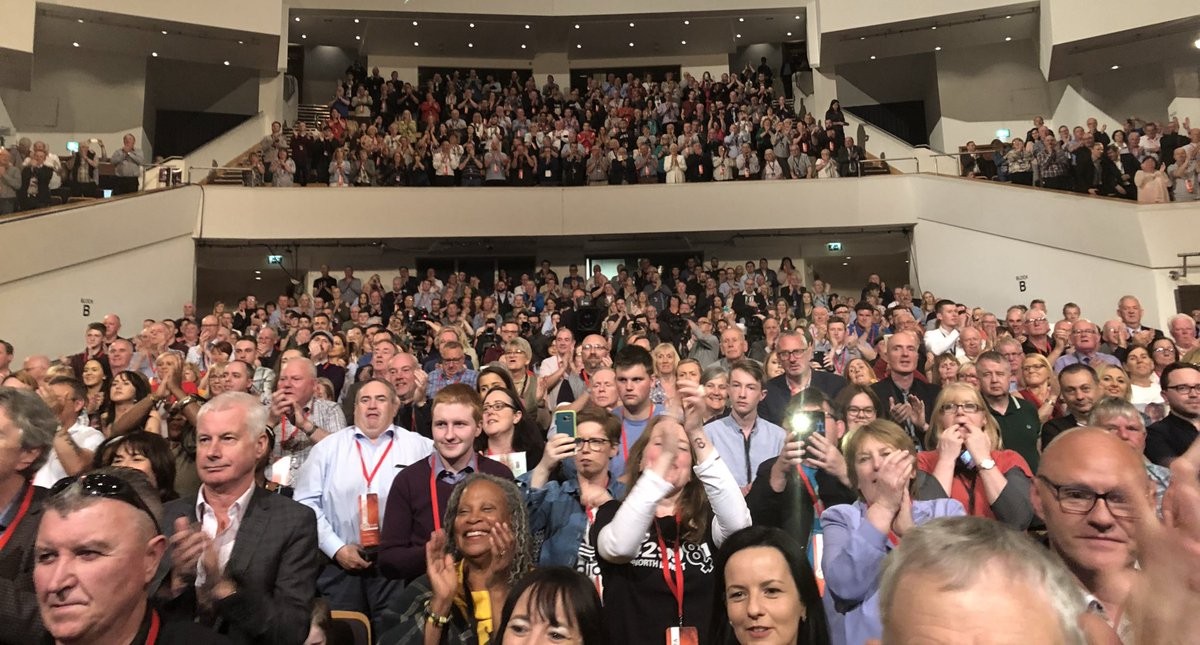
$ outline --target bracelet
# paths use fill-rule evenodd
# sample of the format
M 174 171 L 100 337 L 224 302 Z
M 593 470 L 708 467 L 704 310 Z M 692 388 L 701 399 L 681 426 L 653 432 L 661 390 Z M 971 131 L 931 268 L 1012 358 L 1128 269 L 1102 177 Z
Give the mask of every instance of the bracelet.
M 425 621 L 431 623 L 435 626 L 440 628 L 449 623 L 451 616 L 447 615 L 443 616 L 435 614 L 431 609 L 431 600 L 426 600 L 423 607 L 423 614 Z

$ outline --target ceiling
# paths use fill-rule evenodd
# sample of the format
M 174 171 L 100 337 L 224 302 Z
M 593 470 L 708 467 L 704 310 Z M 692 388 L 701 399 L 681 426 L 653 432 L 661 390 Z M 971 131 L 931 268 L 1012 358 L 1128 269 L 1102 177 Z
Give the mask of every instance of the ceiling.
M 1200 13 L 1190 18 L 1156 24 L 1056 46 L 1052 58 L 1050 74 L 1051 80 L 1078 74 L 1089 73 L 1114 69 L 1113 65 L 1129 68 L 1152 63 L 1162 63 L 1184 67 L 1200 67 L 1200 50 L 1195 44 L 1200 38 Z
M 467 58 L 528 59 L 539 53 L 563 53 L 579 59 L 711 54 L 729 54 L 748 44 L 805 39 L 805 13 L 801 10 L 762 10 L 700 14 L 644 14 L 631 17 L 602 16 L 566 17 L 481 15 L 477 18 L 459 14 L 399 13 L 382 14 L 344 11 L 304 10 L 290 13 L 288 39 L 291 44 L 339 46 L 369 55 L 462 57 Z
M 92 51 L 136 57 L 153 57 L 216 64 L 223 64 L 272 72 L 278 67 L 278 38 L 264 34 L 182 23 L 169 23 L 156 19 L 39 3 L 35 25 L 35 50 L 43 46 L 62 47 L 77 47 L 84 51 Z

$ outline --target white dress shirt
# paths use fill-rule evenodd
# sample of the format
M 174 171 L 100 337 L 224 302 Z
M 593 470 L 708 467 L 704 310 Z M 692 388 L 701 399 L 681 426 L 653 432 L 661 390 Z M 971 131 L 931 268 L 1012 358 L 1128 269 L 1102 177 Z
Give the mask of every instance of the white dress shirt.
M 296 477 L 294 499 L 314 510 L 317 518 L 319 549 L 332 559 L 341 546 L 359 543 L 359 496 L 369 492 L 378 495 L 379 520 L 382 527 L 384 510 L 394 477 L 406 467 L 427 457 L 433 452 L 433 443 L 430 439 L 392 424 L 373 442 L 357 426 L 350 426 L 327 437 L 313 447 Z M 370 472 L 379 464 L 369 486 L 362 470 Z
M 33 480 L 33 485 L 44 488 L 50 488 L 59 480 L 68 476 L 55 450 L 51 447 L 48 460 L 36 473 Z M 72 441 L 82 449 L 94 451 L 104 441 L 105 437 L 101 432 L 82 423 L 77 423 L 68 430 Z
M 196 515 L 200 520 L 202 532 L 212 540 L 217 552 L 219 568 L 223 571 L 229 561 L 241 524 L 256 486 L 251 484 L 244 493 L 235 500 L 226 511 L 228 524 L 224 530 L 218 533 L 219 523 L 214 509 L 207 501 L 205 495 L 205 486 L 202 485 L 197 495 L 196 508 Z M 195 585 L 200 588 L 205 585 L 206 575 L 202 562 L 197 562 L 198 573 Z

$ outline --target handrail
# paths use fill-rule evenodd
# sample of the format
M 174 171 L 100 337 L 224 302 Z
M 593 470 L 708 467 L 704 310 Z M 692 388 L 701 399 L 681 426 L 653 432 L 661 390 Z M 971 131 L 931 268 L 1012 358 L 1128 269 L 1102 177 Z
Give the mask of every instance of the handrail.
M 241 172 L 251 169 L 249 167 L 239 166 L 189 166 L 186 168 L 187 182 L 189 184 L 196 183 L 192 181 L 192 171 L 201 170 L 210 173 L 217 171 L 229 170 Z

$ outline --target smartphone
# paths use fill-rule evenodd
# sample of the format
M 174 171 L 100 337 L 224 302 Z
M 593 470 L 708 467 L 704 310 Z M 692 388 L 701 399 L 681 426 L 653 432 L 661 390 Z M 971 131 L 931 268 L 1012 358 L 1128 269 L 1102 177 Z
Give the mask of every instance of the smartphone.
M 574 410 L 561 410 L 554 413 L 554 424 L 556 429 L 556 433 L 563 434 L 574 437 L 576 433 L 576 414 Z
M 818 410 L 814 411 L 803 411 L 794 413 L 791 418 L 790 423 L 790 429 L 793 441 L 804 441 L 814 433 L 825 434 L 825 415 L 823 411 Z
M 66 149 L 73 153 L 79 153 L 79 142 L 75 141 L 68 141 L 66 144 Z

